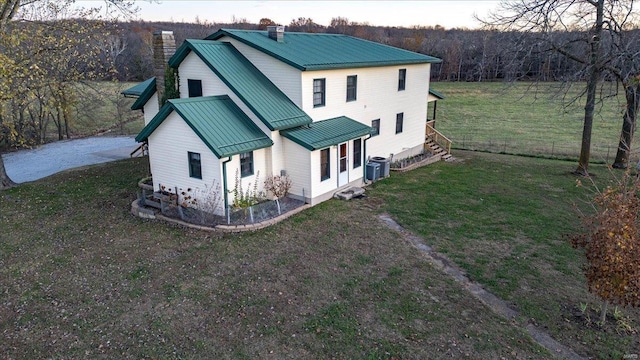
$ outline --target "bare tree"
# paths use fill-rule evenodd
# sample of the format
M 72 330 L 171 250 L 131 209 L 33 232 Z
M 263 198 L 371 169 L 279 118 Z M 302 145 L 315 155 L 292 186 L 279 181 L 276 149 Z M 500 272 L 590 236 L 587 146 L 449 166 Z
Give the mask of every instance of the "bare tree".
M 88 34 L 86 25 L 97 24 L 80 20 L 68 20 L 74 17 L 98 19 L 99 6 L 88 9 L 73 9 L 74 0 L 0 0 L 0 146 L 9 146 L 12 140 L 24 139 L 26 131 L 33 131 L 24 125 L 25 116 L 28 112 L 25 106 L 35 100 L 41 106 L 35 113 L 42 114 L 43 106 L 49 107 L 44 113 L 54 115 L 59 127 L 59 137 L 64 123 L 66 135 L 69 134 L 69 112 L 68 106 L 73 97 L 69 92 L 69 78 L 63 79 L 52 75 L 68 74 L 71 69 L 76 74 L 94 70 L 95 66 L 90 58 L 94 53 L 88 53 L 86 57 L 77 56 L 85 49 L 71 49 L 79 43 L 73 40 Z M 133 11 L 132 2 L 123 0 L 105 0 L 108 15 L 111 11 L 126 13 Z M 0 155 L 0 190 L 13 186 L 14 182 L 7 175 L 2 157 Z M 18 121 L 12 123 L 9 118 L 17 114 Z M 26 90 L 17 84 L 26 84 L 27 93 L 17 93 Z M 23 103 L 10 102 L 17 97 Z M 47 69 L 55 69 L 54 74 L 47 73 Z M 14 20 L 31 20 L 26 23 Z M 35 29 L 38 33 L 27 33 Z M 49 88 L 48 92 L 42 91 Z
M 548 51 L 557 53 L 583 65 L 582 71 L 576 78 L 586 77 L 587 83 L 583 93 L 586 97 L 580 158 L 575 173 L 587 176 L 590 156 L 591 140 L 591 135 L 597 95 L 597 87 L 602 78 L 602 72 L 605 65 L 601 46 L 603 30 L 605 23 L 605 2 L 610 7 L 621 1 L 614 0 L 519 0 L 517 1 L 502 1 L 499 10 L 490 15 L 489 19 L 482 21 L 488 26 L 504 30 L 516 31 L 523 34 L 532 33 L 537 36 L 536 42 Z M 557 36 L 563 33 L 570 36 Z
M 502 30 L 514 30 L 522 34 L 529 33 L 536 37 L 533 43 L 549 54 L 556 54 L 578 65 L 574 74 L 569 80 L 575 82 L 586 81 L 586 86 L 580 95 L 586 98 L 581 150 L 578 166 L 575 172 L 587 176 L 590 155 L 591 133 L 596 104 L 616 93 L 604 92 L 598 96 L 598 89 L 604 80 L 617 82 L 623 93 L 626 102 L 618 151 L 613 166 L 620 168 L 627 168 L 640 100 L 638 93 L 638 75 L 640 75 L 638 20 L 639 13 L 634 6 L 634 0 L 520 0 L 518 1 L 504 1 L 497 12 L 484 22 L 489 26 L 495 26 Z M 547 56 L 548 63 L 542 63 L 542 73 L 549 73 L 554 57 Z

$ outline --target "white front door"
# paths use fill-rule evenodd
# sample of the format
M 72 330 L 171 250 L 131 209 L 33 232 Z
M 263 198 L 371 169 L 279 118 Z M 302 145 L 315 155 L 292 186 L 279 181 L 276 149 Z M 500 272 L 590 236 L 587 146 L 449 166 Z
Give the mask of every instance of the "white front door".
M 348 161 L 348 143 L 344 142 L 346 143 L 338 144 L 338 186 L 343 186 L 349 182 L 348 169 L 349 168 Z

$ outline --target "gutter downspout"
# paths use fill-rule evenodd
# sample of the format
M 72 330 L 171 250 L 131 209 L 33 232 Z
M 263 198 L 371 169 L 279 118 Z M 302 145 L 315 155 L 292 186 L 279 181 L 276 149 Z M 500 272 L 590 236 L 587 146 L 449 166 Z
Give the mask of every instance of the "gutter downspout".
M 367 140 L 369 140 L 372 136 L 370 133 L 367 138 L 364 139 L 363 144 L 363 163 L 364 161 L 363 168 L 363 183 L 366 184 L 367 184 L 366 174 L 367 154 Z
M 229 225 L 230 221 L 229 215 L 230 217 L 228 202 L 228 192 L 227 175 L 227 171 L 226 164 L 232 160 L 232 156 L 228 156 L 230 157 L 222 163 L 223 179 L 223 187 L 224 199 L 225 215 L 227 219 L 227 225 L 228 223 Z

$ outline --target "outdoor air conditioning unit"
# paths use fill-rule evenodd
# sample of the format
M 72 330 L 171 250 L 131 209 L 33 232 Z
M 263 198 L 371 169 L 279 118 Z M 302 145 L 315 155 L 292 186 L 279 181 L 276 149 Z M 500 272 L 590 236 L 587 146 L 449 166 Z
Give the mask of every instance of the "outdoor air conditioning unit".
M 366 179 L 370 181 L 377 181 L 380 177 L 380 164 L 375 162 L 368 162 L 366 166 Z

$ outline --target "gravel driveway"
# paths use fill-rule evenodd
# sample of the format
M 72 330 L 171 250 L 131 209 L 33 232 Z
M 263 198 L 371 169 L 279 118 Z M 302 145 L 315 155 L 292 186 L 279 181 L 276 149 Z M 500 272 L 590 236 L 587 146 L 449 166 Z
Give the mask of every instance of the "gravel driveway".
M 67 169 L 128 158 L 133 150 L 138 146 L 133 137 L 127 136 L 120 136 L 116 137 L 96 137 L 59 141 L 43 145 L 35 149 L 18 151 L 2 155 L 7 173 L 11 179 L 17 183 L 32 181 L 48 176 Z

